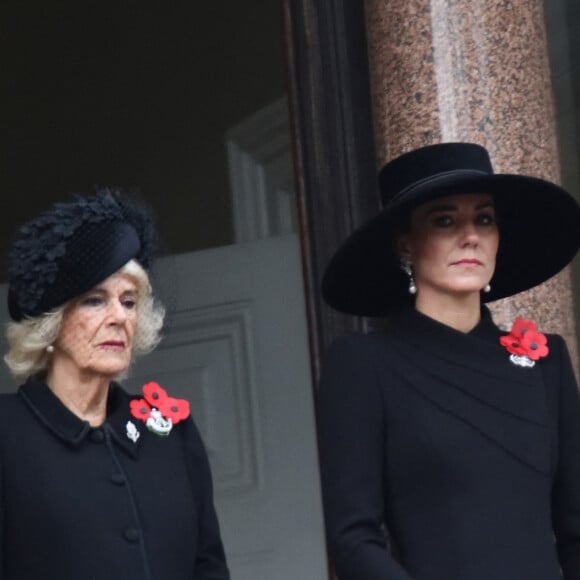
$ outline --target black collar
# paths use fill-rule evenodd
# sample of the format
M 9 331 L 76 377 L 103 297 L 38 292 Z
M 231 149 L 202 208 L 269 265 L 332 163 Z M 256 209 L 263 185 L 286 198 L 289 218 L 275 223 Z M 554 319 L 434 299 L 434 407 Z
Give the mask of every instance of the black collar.
M 468 333 L 461 332 L 426 316 L 412 308 L 406 308 L 393 317 L 390 328 L 396 336 L 419 349 L 427 356 L 439 359 L 459 368 L 468 367 L 482 375 L 496 378 L 503 382 L 508 381 L 511 385 L 516 384 L 524 388 L 542 379 L 538 368 L 543 362 L 536 363 L 536 367 L 532 369 L 520 367 L 511 362 L 509 353 L 500 343 L 500 337 L 505 334 L 495 324 L 487 306 L 482 306 L 480 322 Z M 521 399 L 517 398 L 516 404 L 521 411 Z
M 137 452 L 142 440 L 140 436 L 135 443 L 127 435 L 127 422 L 131 421 L 140 432 L 144 431 L 142 423 L 131 416 L 130 411 L 130 402 L 133 397 L 129 396 L 117 383 L 111 383 L 108 394 L 107 405 L 107 417 L 104 425 L 93 429 L 87 421 L 82 420 L 69 410 L 51 390 L 45 382 L 36 379 L 30 379 L 18 389 L 18 395 L 22 398 L 33 413 L 49 430 L 52 434 L 71 445 L 78 446 L 89 436 L 94 436 L 95 432 L 101 431 L 106 433 L 122 448 L 133 457 L 137 456 Z
M 392 327 L 397 329 L 398 334 L 410 337 L 419 337 L 439 344 L 442 339 L 446 344 L 450 341 L 456 342 L 469 337 L 487 341 L 495 341 L 503 334 L 493 321 L 490 311 L 486 306 L 482 306 L 480 320 L 472 330 L 466 333 L 462 332 L 437 321 L 411 307 L 404 307 L 391 318 Z

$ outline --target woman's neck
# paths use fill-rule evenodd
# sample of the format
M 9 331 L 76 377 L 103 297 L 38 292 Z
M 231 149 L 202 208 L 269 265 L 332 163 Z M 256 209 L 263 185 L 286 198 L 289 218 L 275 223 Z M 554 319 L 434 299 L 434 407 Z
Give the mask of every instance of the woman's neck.
M 470 332 L 480 321 L 481 317 L 481 300 L 479 294 L 471 293 L 462 296 L 441 295 L 424 300 L 418 293 L 415 305 L 416 310 L 429 317 L 447 326 L 464 333 Z
M 47 378 L 47 384 L 54 394 L 69 410 L 82 420 L 89 422 L 91 426 L 96 427 L 104 423 L 106 416 L 108 391 L 111 380 L 107 377 L 97 376 L 88 377 L 76 376 L 54 372 L 50 372 Z

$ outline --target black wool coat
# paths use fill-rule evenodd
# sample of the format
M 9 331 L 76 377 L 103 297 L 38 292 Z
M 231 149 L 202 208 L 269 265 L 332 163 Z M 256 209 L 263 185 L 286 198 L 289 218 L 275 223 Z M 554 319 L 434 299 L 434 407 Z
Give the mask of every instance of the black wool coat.
M 548 335 L 549 354 L 530 369 L 514 365 L 498 339 L 502 334 L 484 307 L 482 322 L 469 334 L 460 333 L 410 309 L 395 316 L 385 332 L 340 338 L 329 350 L 323 365 L 318 404 L 320 452 L 325 516 L 331 558 L 340 580 L 558 580 L 580 580 L 580 404 L 575 380 L 565 343 L 559 335 Z
M 70 412 L 43 382 L 28 381 L 14 394 L 0 396 L 0 580 L 228 580 L 229 576 L 213 504 L 211 475 L 203 443 L 191 418 L 176 425 L 167 437 L 157 436 L 130 415 L 130 396 L 114 383 L 109 391 L 107 420 L 100 428 L 93 428 Z M 127 435 L 128 420 L 138 428 L 140 436 L 135 443 Z

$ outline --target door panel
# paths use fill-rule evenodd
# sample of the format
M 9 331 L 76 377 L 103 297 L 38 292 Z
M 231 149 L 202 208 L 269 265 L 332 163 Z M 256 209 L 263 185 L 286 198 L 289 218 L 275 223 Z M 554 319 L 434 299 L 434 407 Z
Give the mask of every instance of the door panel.
M 165 338 L 158 349 L 137 363 L 127 385 L 136 392 L 145 381 L 156 380 L 173 394 L 190 399 L 193 414 L 207 446 L 214 477 L 217 508 L 233 580 L 322 580 L 327 578 L 306 319 L 298 238 L 292 234 L 170 257 L 160 262 L 161 294 L 167 296 L 171 307 Z

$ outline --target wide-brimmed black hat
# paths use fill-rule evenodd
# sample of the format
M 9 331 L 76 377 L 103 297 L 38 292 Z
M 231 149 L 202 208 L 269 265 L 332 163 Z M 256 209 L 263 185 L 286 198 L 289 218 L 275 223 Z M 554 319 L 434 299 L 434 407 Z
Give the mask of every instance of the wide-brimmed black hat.
M 56 203 L 46 211 L 19 228 L 10 251 L 8 269 L 8 307 L 11 318 L 16 321 L 38 316 L 64 304 L 68 301 L 83 294 L 108 277 L 134 258 L 146 269 L 152 264 L 157 249 L 157 236 L 150 207 L 133 193 L 124 192 L 116 188 L 97 188 L 94 194 L 75 194 L 69 202 Z
M 580 245 L 580 205 L 570 194 L 554 183 L 535 177 L 511 174 L 494 174 L 488 152 L 480 145 L 468 143 L 442 143 L 424 147 L 406 153 L 386 164 L 379 173 L 379 184 L 383 209 L 380 213 L 349 236 L 330 260 L 322 279 L 322 294 L 325 301 L 337 311 L 364 316 L 383 316 L 412 299 L 408 292 L 408 278 L 401 269 L 395 246 L 395 237 L 414 208 L 435 198 L 457 194 L 486 193 L 493 195 L 499 225 L 500 238 L 495 270 L 491 283 L 491 291 L 481 296 L 487 302 L 510 296 L 538 285 L 559 272 L 573 259 Z

